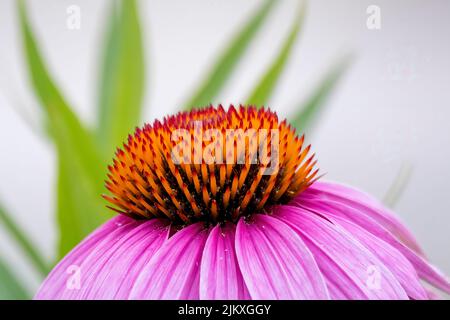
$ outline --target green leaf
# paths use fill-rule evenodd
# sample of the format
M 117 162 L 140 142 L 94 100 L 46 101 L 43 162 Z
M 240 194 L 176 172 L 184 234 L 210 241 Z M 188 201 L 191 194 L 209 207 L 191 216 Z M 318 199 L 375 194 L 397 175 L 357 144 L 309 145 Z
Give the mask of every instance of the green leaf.
M 141 29 L 135 0 L 123 0 L 119 10 L 116 2 L 113 2 L 106 41 L 103 54 L 103 64 L 101 72 L 100 84 L 98 129 L 96 133 L 106 157 L 110 157 L 117 146 L 121 145 L 130 132 L 140 123 L 142 111 L 142 101 L 144 89 L 144 58 Z
M 304 131 L 312 126 L 313 122 L 317 116 L 324 107 L 327 99 L 337 84 L 338 81 L 347 69 L 351 61 L 351 57 L 347 56 L 339 61 L 324 77 L 304 104 L 301 105 L 297 108 L 298 112 L 291 116 L 291 124 L 299 131 Z
M 302 3 L 290 32 L 287 37 L 277 56 L 254 89 L 247 100 L 247 104 L 254 105 L 258 107 L 262 106 L 267 103 L 271 96 L 283 71 L 291 53 L 294 45 L 297 39 L 303 23 L 305 12 L 305 2 Z
M 69 160 L 64 156 L 68 153 L 62 153 L 59 159 L 57 185 L 58 189 L 57 202 L 57 218 L 60 230 L 58 245 L 58 257 L 61 258 L 86 236 L 108 218 L 107 211 L 98 191 L 92 189 L 89 178 L 85 176 L 85 172 L 75 163 Z
M 102 165 L 99 161 L 99 155 L 94 145 L 91 133 L 84 127 L 78 118 L 69 107 L 51 78 L 45 66 L 33 35 L 27 18 L 23 1 L 20 1 L 20 19 L 24 44 L 25 53 L 28 65 L 28 70 L 31 77 L 31 82 L 34 90 L 44 110 L 48 123 L 48 128 L 59 148 L 70 151 L 73 157 L 89 172 L 91 176 L 98 176 Z
M 0 205 L 0 221 L 2 225 L 10 234 L 17 244 L 23 251 L 32 263 L 36 270 L 44 276 L 49 272 L 49 267 L 45 260 L 39 251 L 27 237 L 25 233 L 15 222 L 9 213 Z
M 266 0 L 265 2 L 249 21 L 232 40 L 224 52 L 215 64 L 208 75 L 192 97 L 188 101 L 185 105 L 185 110 L 189 110 L 196 107 L 201 107 L 210 104 L 221 90 L 231 75 L 237 64 L 245 52 L 257 32 L 273 7 L 273 5 L 278 1 L 270 0 Z
M 6 264 L 0 258 L 0 300 L 22 300 L 29 299 L 28 295 L 21 283 Z
M 99 209 L 102 202 L 100 195 L 103 191 L 103 182 L 106 172 L 102 158 L 97 148 L 92 134 L 80 121 L 70 108 L 51 78 L 45 66 L 27 18 L 25 7 L 23 1 L 19 1 L 19 15 L 26 59 L 28 64 L 28 69 L 31 79 L 31 83 L 43 109 L 50 135 L 54 141 L 60 165 L 59 174 L 65 175 L 68 183 L 58 183 L 58 218 L 60 237 L 59 250 L 60 256 L 80 241 L 102 221 L 106 219 L 106 215 L 101 215 Z M 86 210 L 79 211 L 75 202 L 85 202 Z M 76 221 L 83 227 L 78 229 L 71 226 L 67 221 L 72 222 Z M 63 201 L 67 197 L 73 199 L 71 202 Z
M 412 174 L 413 168 L 411 164 L 407 162 L 402 164 L 400 169 L 386 194 L 383 202 L 389 207 L 393 208 L 401 197 L 409 182 L 410 178 Z

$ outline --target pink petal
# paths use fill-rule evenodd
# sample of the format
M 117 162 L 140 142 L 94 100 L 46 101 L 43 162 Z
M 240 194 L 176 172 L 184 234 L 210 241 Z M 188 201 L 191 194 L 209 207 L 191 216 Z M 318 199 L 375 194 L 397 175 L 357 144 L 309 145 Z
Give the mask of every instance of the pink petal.
M 316 182 L 301 194 L 297 199 L 298 201 L 303 197 L 308 197 L 308 195 L 317 196 L 347 204 L 357 209 L 363 214 L 367 215 L 382 225 L 400 240 L 412 249 L 421 255 L 424 255 L 422 250 L 412 234 L 393 213 L 374 198 L 367 194 L 353 188 L 340 184 L 320 181 L 322 182 Z
M 217 225 L 212 229 L 206 242 L 202 257 L 200 277 L 200 299 L 228 300 L 233 299 L 248 299 L 249 295 L 248 291 L 244 283 L 241 272 L 238 265 L 235 250 L 235 224 L 228 223 L 222 226 Z
M 205 229 L 204 223 L 195 223 L 176 232 L 160 249 L 147 264 L 144 265 L 141 273 L 134 284 L 129 299 L 199 299 L 199 280 L 201 259 L 205 243 L 209 234 L 209 230 Z
M 55 266 L 41 285 L 34 299 L 60 299 L 62 294 L 65 290 L 67 281 L 70 275 L 66 273 L 68 268 L 73 265 L 74 266 L 80 265 L 84 258 L 89 255 L 92 249 L 107 235 L 122 226 L 133 222 L 133 220 L 122 215 L 118 215 L 105 223 L 98 228 L 80 243 Z
M 391 272 L 386 268 L 382 262 L 347 232 L 342 228 L 338 228 L 327 220 L 301 208 L 289 206 L 275 206 L 274 215 L 295 229 L 305 242 L 313 254 L 330 286 L 330 291 L 333 298 L 342 298 L 361 299 L 365 297 L 369 299 L 408 299 L 407 294 Z M 371 272 L 376 272 L 377 282 L 373 286 L 371 282 Z
M 150 240 L 156 244 L 161 243 L 167 236 L 168 224 L 156 219 L 150 223 L 146 223 L 142 221 L 136 221 L 124 216 L 120 215 L 107 222 L 96 230 L 76 247 L 55 267 L 41 286 L 35 298 L 36 299 L 78 299 L 95 298 L 99 299 L 108 298 L 101 295 L 93 297 L 86 294 L 91 290 L 98 289 L 104 289 L 103 285 L 107 286 L 107 291 L 116 292 L 120 287 L 120 285 L 111 283 L 103 283 L 96 281 L 107 273 L 120 271 L 120 266 L 116 269 L 99 269 L 99 261 L 103 261 L 111 256 L 117 248 L 116 244 L 121 242 L 136 230 L 142 230 L 141 233 L 152 235 Z M 120 273 L 115 276 L 123 278 L 126 283 L 127 274 Z M 79 283 L 70 284 L 73 279 L 79 279 Z
M 242 219 L 238 222 L 236 234 L 236 254 L 241 271 L 252 299 L 328 299 L 329 297 L 323 278 L 311 253 L 297 234 L 286 224 L 274 218 L 257 213 L 249 224 Z
M 331 200 L 323 199 L 312 199 L 302 198 L 300 202 L 295 203 L 306 209 L 314 211 L 326 212 L 327 216 L 337 216 L 348 220 L 360 226 L 372 234 L 383 240 L 391 245 L 405 256 L 415 268 L 420 278 L 425 280 L 441 290 L 450 293 L 450 282 L 442 273 L 415 252 L 401 242 L 380 224 L 368 216 L 360 213 L 358 210 L 345 204 Z
M 411 264 L 397 249 L 353 223 L 345 219 L 338 217 L 329 218 L 335 225 L 340 225 L 346 230 L 363 245 L 373 253 L 394 275 L 405 290 L 409 297 L 416 300 L 427 299 L 427 293 L 420 282 L 415 269 Z
M 143 223 L 131 230 L 118 241 L 95 263 L 94 267 L 89 269 L 89 276 L 84 280 L 87 282 L 86 289 L 83 293 L 83 299 L 127 299 L 130 293 L 133 284 L 145 265 L 154 255 L 167 239 L 169 230 L 168 221 L 156 219 L 152 219 Z

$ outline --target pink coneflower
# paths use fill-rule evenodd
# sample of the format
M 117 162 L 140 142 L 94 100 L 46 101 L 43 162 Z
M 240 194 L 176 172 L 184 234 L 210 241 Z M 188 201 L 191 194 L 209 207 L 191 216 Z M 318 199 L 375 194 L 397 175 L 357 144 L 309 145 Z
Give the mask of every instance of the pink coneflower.
M 137 130 L 117 152 L 109 173 L 106 185 L 111 194 L 104 196 L 119 214 L 96 230 L 69 253 L 51 272 L 36 295 L 36 299 L 426 299 L 432 296 L 421 280 L 450 293 L 450 283 L 428 263 L 411 233 L 389 211 L 373 198 L 352 188 L 334 183 L 317 181 L 315 162 L 304 142 L 286 122 L 279 122 L 276 114 L 270 110 L 230 106 L 227 112 L 221 106 L 177 114 Z M 77 269 L 80 283 L 73 285 L 70 271 Z

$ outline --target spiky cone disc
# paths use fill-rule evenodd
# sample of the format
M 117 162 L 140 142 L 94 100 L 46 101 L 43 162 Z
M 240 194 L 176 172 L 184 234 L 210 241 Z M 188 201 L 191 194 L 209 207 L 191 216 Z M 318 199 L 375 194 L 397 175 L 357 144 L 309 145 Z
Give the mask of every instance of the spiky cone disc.
M 122 149 L 117 149 L 112 165 L 108 167 L 109 171 L 106 186 L 112 195 L 103 195 L 112 205 L 111 209 L 137 219 L 148 219 L 165 216 L 177 224 L 188 224 L 199 221 L 204 221 L 212 224 L 228 221 L 236 222 L 240 217 L 264 211 L 270 205 L 288 202 L 293 197 L 303 191 L 317 179 L 314 155 L 309 155 L 310 145 L 304 148 L 304 136 L 299 137 L 286 120 L 280 122 L 275 112 L 268 109 L 242 106 L 238 108 L 231 106 L 226 110 L 220 105 L 177 114 L 136 129 L 135 133 L 129 136 Z

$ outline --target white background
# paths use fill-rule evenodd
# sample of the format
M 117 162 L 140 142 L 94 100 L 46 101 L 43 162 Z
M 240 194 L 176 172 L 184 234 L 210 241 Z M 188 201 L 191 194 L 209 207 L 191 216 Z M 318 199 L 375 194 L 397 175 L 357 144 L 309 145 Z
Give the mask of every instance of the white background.
M 350 52 L 356 56 L 356 60 L 329 101 L 327 110 L 320 119 L 317 130 L 307 133 L 318 156 L 320 166 L 328 178 L 357 186 L 382 199 L 399 171 L 405 164 L 413 169 L 410 183 L 394 209 L 416 235 L 432 262 L 450 274 L 450 150 L 450 44 L 450 1 L 405 1 L 315 1 L 309 2 L 305 26 L 270 106 L 285 118 L 303 101 L 325 71 L 340 57 Z M 0 199 L 48 258 L 54 257 L 56 236 L 54 217 L 55 156 L 51 145 L 44 138 L 39 120 L 39 107 L 30 92 L 24 66 L 14 0 L 0 0 Z M 261 1 L 180 0 L 176 1 L 141 1 L 140 6 L 146 45 L 147 77 L 145 120 L 149 121 L 175 111 L 189 95 L 230 38 Z M 95 122 L 95 107 L 101 43 L 109 1 L 53 0 L 28 1 L 34 29 L 38 36 L 50 69 L 67 98 L 80 116 L 90 124 Z M 276 53 L 294 17 L 298 1 L 281 1 L 261 31 L 218 101 L 225 104 L 243 101 L 260 75 Z M 31 290 L 36 288 L 38 280 L 7 236 L 6 231 L 0 228 L 0 252 L 23 278 L 31 281 Z M 73 4 L 81 7 L 81 30 L 70 30 L 66 27 L 67 7 Z M 368 30 L 366 9 L 371 3 L 381 7 L 381 30 Z

